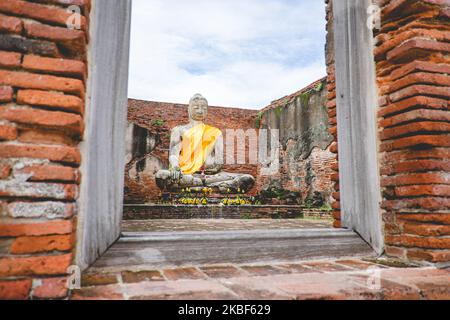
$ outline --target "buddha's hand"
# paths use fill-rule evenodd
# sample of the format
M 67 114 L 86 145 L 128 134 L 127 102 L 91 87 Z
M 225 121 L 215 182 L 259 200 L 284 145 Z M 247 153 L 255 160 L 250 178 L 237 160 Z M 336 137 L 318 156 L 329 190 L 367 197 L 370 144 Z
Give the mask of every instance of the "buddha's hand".
M 182 175 L 181 170 L 178 166 L 177 168 L 174 168 L 170 170 L 171 172 L 171 178 L 173 181 L 177 181 L 177 182 L 181 179 Z

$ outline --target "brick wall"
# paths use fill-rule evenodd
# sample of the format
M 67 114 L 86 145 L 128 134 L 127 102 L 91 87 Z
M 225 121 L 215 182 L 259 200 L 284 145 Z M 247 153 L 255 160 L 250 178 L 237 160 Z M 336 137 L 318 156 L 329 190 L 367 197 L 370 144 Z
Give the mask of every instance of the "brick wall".
M 333 184 L 332 203 L 334 223 L 334 227 L 339 228 L 342 226 L 341 221 L 339 183 L 339 170 L 338 157 L 337 138 L 336 97 L 335 66 L 334 52 L 333 13 L 332 0 L 326 0 L 326 17 L 327 23 L 326 27 L 328 32 L 326 42 L 326 57 L 327 79 L 327 89 L 328 93 L 327 98 L 327 104 L 329 119 L 329 132 L 333 137 L 333 141 L 329 151 L 335 155 L 335 160 L 330 167 L 331 172 L 331 180 Z
M 377 44 L 375 54 L 380 100 L 379 116 L 381 181 L 383 201 L 382 205 L 385 228 L 386 253 L 391 256 L 412 260 L 425 260 L 433 262 L 450 262 L 450 113 L 449 109 L 450 85 L 450 0 L 402 1 L 378 1 L 382 8 L 382 26 L 376 36 Z
M 334 154 L 331 152 L 333 137 L 328 131 L 329 121 L 326 104 L 327 100 L 326 79 L 321 79 L 297 92 L 273 102 L 262 111 L 261 122 L 261 128 L 268 129 L 278 129 L 280 133 L 281 148 L 280 153 L 280 169 L 278 174 L 258 177 L 258 191 L 269 189 L 273 187 L 299 194 L 298 199 L 299 203 L 321 206 L 330 202 L 333 191 L 333 184 L 331 177 L 334 173 L 332 169 L 336 161 Z
M 396 1 L 382 0 L 376 2 L 381 8 L 381 29 L 375 33 L 376 48 L 374 52 L 379 93 L 379 110 L 378 115 L 379 143 L 382 195 L 382 211 L 387 255 L 406 260 L 428 261 L 436 263 L 450 261 L 450 255 L 450 197 L 449 173 L 450 153 L 450 116 L 448 105 L 450 94 L 450 57 L 450 2 L 446 0 L 402 0 Z M 328 102 L 331 130 L 335 143 L 333 149 L 337 156 L 336 102 L 334 57 L 332 0 L 327 1 L 328 38 L 327 42 Z M 338 164 L 332 179 L 336 181 L 333 207 L 336 228 L 340 226 L 339 181 Z
M 188 123 L 188 105 L 145 101 L 130 99 L 128 114 L 129 127 L 127 137 L 127 154 L 125 176 L 125 203 L 137 203 L 150 202 L 160 199 L 160 190 L 156 185 L 154 176 L 158 170 L 168 168 L 168 161 L 170 138 L 170 130 L 176 126 Z M 226 139 L 226 129 L 255 129 L 255 122 L 257 111 L 237 108 L 227 108 L 210 106 L 208 110 L 208 115 L 206 123 L 221 129 Z M 229 172 L 247 173 L 257 177 L 257 165 L 247 164 L 237 165 L 225 165 L 223 170 Z M 249 152 L 247 143 L 246 150 L 247 156 Z M 251 190 L 249 194 L 254 194 L 255 190 Z M 235 147 L 235 156 L 238 151 Z M 226 157 L 226 147 L 224 151 Z
M 67 268 L 73 263 L 73 254 L 77 207 L 76 203 L 81 179 L 79 171 L 81 156 L 78 146 L 83 137 L 84 126 L 83 121 L 84 108 L 88 30 L 89 0 L 36 0 L 32 1 L 4 0 L 0 2 L 0 299 L 10 298 L 63 298 L 67 296 L 66 279 Z M 67 28 L 66 22 L 71 15 L 66 9 L 71 4 L 81 6 L 81 30 Z

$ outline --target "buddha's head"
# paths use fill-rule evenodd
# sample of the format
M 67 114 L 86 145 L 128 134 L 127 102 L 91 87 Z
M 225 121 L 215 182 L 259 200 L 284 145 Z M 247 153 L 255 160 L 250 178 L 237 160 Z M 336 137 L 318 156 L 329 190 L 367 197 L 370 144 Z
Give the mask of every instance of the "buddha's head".
M 188 110 L 189 114 L 189 118 L 192 120 L 199 121 L 205 121 L 207 116 L 208 102 L 201 94 L 195 94 L 190 100 Z

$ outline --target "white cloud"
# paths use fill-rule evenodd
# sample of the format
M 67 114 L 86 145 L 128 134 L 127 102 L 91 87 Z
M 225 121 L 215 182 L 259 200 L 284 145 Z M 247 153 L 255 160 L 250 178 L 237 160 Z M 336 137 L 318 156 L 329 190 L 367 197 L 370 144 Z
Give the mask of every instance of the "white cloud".
M 207 97 L 211 105 L 235 106 L 259 109 L 282 96 L 292 93 L 325 75 L 324 47 L 325 39 L 325 10 L 323 1 L 297 0 L 191 0 L 187 1 L 171 0 L 133 0 L 133 6 L 129 93 L 130 98 L 182 103 L 186 103 L 194 93 L 199 92 Z

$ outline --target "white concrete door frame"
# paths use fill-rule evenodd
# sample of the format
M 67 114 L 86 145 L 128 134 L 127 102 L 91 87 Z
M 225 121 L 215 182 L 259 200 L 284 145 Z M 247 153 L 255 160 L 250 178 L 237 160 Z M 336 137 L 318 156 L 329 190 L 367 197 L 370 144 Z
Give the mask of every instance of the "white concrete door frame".
M 92 4 L 90 34 L 88 85 L 86 103 L 86 130 L 85 137 L 82 147 L 82 178 L 77 231 L 76 264 L 83 269 L 87 268 L 113 244 L 120 237 L 123 208 L 123 200 L 125 157 L 125 144 L 126 122 L 128 102 L 128 77 L 131 13 L 131 0 L 94 0 Z
M 94 0 L 92 4 L 91 21 L 91 34 L 86 124 L 86 134 L 83 150 L 82 180 L 77 237 L 77 264 L 84 270 L 99 257 L 119 238 L 122 216 L 124 173 L 128 73 L 131 17 L 131 0 Z M 370 0 L 333 0 L 335 21 L 334 25 L 337 93 L 337 112 L 341 199 L 344 226 L 357 232 L 380 254 L 383 250 L 383 245 L 379 207 L 380 192 L 377 160 L 375 112 L 376 104 L 375 76 L 372 45 L 372 32 L 366 26 L 367 10 Z
M 380 255 L 384 250 L 384 244 L 380 208 L 381 198 L 377 143 L 377 115 L 378 100 L 373 49 L 374 41 L 373 33 L 369 23 L 372 0 L 333 0 L 334 31 L 336 78 L 336 91 L 340 184 L 340 201 L 343 226 L 356 231 Z

